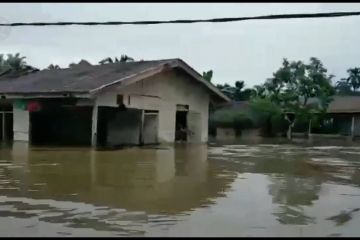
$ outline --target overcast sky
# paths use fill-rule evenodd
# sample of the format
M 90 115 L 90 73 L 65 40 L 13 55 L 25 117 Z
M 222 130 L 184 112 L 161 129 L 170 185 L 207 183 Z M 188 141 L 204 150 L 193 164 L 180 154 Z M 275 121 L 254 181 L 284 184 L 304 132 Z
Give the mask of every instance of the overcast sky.
M 52 63 L 64 67 L 71 63 L 85 59 L 94 64 L 108 56 L 114 57 L 126 54 L 134 58 L 147 60 L 173 58 L 181 58 L 201 73 L 210 69 L 214 70 L 213 83 L 233 83 L 238 80 L 244 80 L 248 87 L 264 82 L 281 64 L 283 58 L 306 61 L 313 56 L 320 58 L 329 72 L 335 75 L 337 79 L 344 77 L 349 67 L 360 67 L 360 16 L 342 18 L 253 21 L 222 23 L 172 24 L 140 26 L 129 25 L 121 26 L 65 26 L 0 28 L 0 53 L 14 53 L 19 52 L 26 57 L 29 64 L 41 68 L 46 67 Z M 267 14 L 306 13 L 344 11 L 360 11 L 360 3 L 337 4 L 333 3 L 228 3 L 224 4 L 214 3 L 113 3 L 100 4 L 96 3 L 30 3 L 24 4 L 0 3 L 0 22 L 61 21 L 120 21 L 143 20 L 160 20 L 251 16 Z

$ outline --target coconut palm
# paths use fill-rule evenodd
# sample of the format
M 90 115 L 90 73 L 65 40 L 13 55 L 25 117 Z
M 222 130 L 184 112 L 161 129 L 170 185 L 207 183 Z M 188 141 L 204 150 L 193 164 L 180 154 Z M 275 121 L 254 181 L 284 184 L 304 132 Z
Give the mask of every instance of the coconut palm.
M 351 68 L 347 70 L 347 71 L 349 75 L 347 79 L 346 77 L 346 80 L 351 86 L 354 92 L 355 91 L 360 87 L 360 68 L 358 68 L 354 67 L 356 68 Z
M 46 68 L 50 70 L 60 69 L 60 66 L 58 65 L 51 64 Z
M 103 64 L 115 63 L 122 62 L 133 62 L 134 60 L 134 58 L 127 56 L 129 55 L 122 54 L 124 55 L 121 55 L 120 59 L 116 57 L 115 56 L 114 60 L 110 57 L 108 57 L 98 62 L 102 65 Z
M 121 55 L 120 62 L 133 62 L 134 60 L 134 58 L 130 57 L 127 55 Z
M 7 55 L 6 59 L 3 54 L 0 54 L 0 75 L 4 75 L 10 73 L 14 75 L 21 75 L 36 71 L 38 71 L 39 70 L 27 64 L 25 60 L 26 57 L 22 56 L 18 53 L 14 54 L 7 54 Z

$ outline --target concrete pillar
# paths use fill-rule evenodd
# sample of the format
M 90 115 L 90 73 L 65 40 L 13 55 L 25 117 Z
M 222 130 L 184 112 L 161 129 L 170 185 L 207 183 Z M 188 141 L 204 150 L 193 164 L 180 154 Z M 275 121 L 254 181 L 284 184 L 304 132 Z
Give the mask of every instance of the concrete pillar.
M 30 121 L 29 112 L 26 110 L 19 109 L 15 107 L 13 109 L 13 130 L 14 138 L 13 136 L 14 141 L 20 141 L 29 142 L 30 125 Z
M 98 106 L 96 102 L 95 102 L 93 107 L 92 116 L 92 125 L 91 140 L 91 144 L 94 148 L 97 144 L 97 131 L 98 115 Z

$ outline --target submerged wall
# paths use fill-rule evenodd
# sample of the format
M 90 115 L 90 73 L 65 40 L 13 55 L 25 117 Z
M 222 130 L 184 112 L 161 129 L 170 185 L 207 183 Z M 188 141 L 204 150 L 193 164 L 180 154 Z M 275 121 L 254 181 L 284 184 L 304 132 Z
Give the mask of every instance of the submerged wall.
M 23 141 L 28 142 L 29 140 L 30 123 L 29 112 L 26 110 L 19 109 L 15 107 L 13 109 L 13 132 L 14 136 L 13 137 L 14 141 Z

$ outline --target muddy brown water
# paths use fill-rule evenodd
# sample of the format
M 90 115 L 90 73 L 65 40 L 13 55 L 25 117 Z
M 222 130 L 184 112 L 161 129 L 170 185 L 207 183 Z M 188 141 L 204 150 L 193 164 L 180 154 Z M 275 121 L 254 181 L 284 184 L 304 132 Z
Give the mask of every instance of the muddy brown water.
M 269 236 L 360 236 L 360 144 L 326 143 L 288 143 L 272 141 L 256 143 L 237 142 L 230 143 L 217 143 L 206 145 L 184 145 L 138 148 L 107 151 L 97 151 L 87 148 L 62 148 L 30 147 L 23 143 L 0 146 L 0 236 Z

